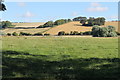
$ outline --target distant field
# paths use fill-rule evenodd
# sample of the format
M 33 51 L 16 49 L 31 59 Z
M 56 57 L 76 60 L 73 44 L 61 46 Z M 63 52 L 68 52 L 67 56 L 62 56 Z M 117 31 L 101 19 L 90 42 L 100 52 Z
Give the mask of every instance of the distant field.
M 77 80 L 94 78 L 110 78 L 109 80 L 117 79 L 118 75 L 119 75 L 118 68 L 118 61 L 119 63 L 118 54 L 118 39 L 116 38 L 100 38 L 80 37 L 33 37 L 3 37 L 2 40 L 3 60 L 3 78 L 38 78 L 38 79 L 39 80 L 62 80 L 66 78 L 66 79 L 71 80 Z M 37 79 L 32 79 L 33 80 L 37 80 Z
M 5 33 L 10 33 L 17 32 L 18 33 L 22 32 L 33 33 L 31 34 L 41 32 L 48 30 L 50 28 L 36 28 L 38 29 L 32 28 L 34 29 L 9 29 L 1 30 Z
M 11 24 L 16 26 L 14 27 L 37 27 L 44 24 L 44 22 L 34 22 L 30 23 L 13 23 Z

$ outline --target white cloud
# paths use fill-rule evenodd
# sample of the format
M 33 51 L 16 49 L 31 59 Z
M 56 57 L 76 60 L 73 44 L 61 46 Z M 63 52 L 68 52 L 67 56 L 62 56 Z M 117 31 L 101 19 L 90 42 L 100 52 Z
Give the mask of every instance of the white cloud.
M 108 10 L 108 7 L 105 7 L 98 3 L 91 3 L 89 8 L 87 8 L 87 12 L 103 12 Z
M 108 7 L 91 7 L 86 10 L 89 12 L 103 12 L 108 10 Z
M 20 14 L 16 14 L 15 17 L 23 21 L 24 22 L 30 22 L 32 18 L 36 16 L 36 15 L 29 11 L 24 12 L 26 13 Z
M 102 5 L 97 2 L 93 2 L 95 3 L 91 3 L 91 6 L 95 7 L 100 6 Z
M 26 17 L 27 18 L 36 16 L 34 14 L 28 11 L 26 13 L 22 15 L 22 17 Z
M 18 6 L 22 7 L 26 6 L 25 2 L 20 2 L 19 1 Z

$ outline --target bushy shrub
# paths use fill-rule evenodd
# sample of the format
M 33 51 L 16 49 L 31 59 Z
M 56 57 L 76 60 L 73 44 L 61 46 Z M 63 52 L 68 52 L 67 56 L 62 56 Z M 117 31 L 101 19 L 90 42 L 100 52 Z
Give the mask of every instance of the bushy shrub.
M 42 36 L 42 33 L 39 32 L 39 33 L 32 34 L 35 36 Z
M 7 36 L 11 36 L 12 34 L 11 33 L 7 33 Z
M 65 35 L 71 35 L 69 33 L 65 33 Z
M 30 33 L 20 32 L 19 35 L 22 36 L 32 36 L 32 34 Z
M 78 31 L 72 31 L 71 30 L 70 35 L 78 35 L 79 34 Z
M 60 31 L 59 33 L 58 31 L 58 36 L 63 35 L 65 35 L 65 32 L 64 31 Z
M 18 33 L 14 32 L 11 34 L 14 36 L 18 36 Z
M 92 33 L 93 37 L 116 37 L 117 35 L 115 29 L 115 27 L 113 26 L 102 27 L 94 26 L 92 29 Z
M 115 32 L 112 32 L 108 33 L 107 37 L 117 37 L 117 34 Z
M 50 34 L 46 33 L 45 32 L 44 36 L 50 36 Z
M 42 36 L 42 33 L 38 32 L 40 33 L 35 33 L 34 36 Z
M 82 35 L 92 35 L 92 32 L 90 31 L 85 31 L 87 32 L 83 32 Z

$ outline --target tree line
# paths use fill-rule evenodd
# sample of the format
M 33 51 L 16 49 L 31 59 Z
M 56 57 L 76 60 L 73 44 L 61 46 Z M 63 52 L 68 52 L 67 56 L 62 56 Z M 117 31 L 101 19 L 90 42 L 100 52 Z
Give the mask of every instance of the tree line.
M 64 32 L 66 31 L 62 31 L 58 32 L 58 36 L 65 35 L 92 35 L 94 37 L 118 37 L 116 36 L 120 35 L 120 34 L 118 31 L 117 33 L 114 26 L 100 27 L 96 25 L 92 28 L 92 31 L 80 32 L 76 31 L 72 31 L 69 33 Z
M 40 28 L 51 27 L 52 27 L 56 26 L 67 23 L 73 21 L 70 19 L 61 19 L 57 20 L 55 22 L 51 21 L 46 22 L 44 25 L 41 25 L 36 28 Z
M 80 21 L 80 23 L 84 26 L 89 26 L 100 25 L 98 26 L 103 25 L 105 24 L 105 18 L 103 17 L 93 18 L 95 17 L 89 17 L 89 19 L 88 19 L 85 17 L 77 17 L 72 20 L 74 21 Z
M 24 32 L 16 33 L 18 32 L 14 32 L 12 33 L 8 33 L 5 35 L 10 36 L 49 36 L 51 34 L 45 33 L 43 34 L 40 32 L 32 34 L 30 33 Z

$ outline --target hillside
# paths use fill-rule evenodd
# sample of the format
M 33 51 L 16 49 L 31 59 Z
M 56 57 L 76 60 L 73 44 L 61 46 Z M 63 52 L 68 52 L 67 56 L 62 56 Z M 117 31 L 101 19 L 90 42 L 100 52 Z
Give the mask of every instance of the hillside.
M 85 26 L 80 26 L 82 25 L 78 22 L 80 21 L 73 21 L 75 22 L 71 22 L 57 26 L 50 29 L 50 27 L 44 28 L 38 28 L 34 29 L 36 28 L 30 29 L 6 29 L 2 31 L 5 33 L 11 33 L 15 32 L 19 33 L 20 32 L 35 33 L 41 32 L 48 33 L 52 35 L 56 35 L 59 33 L 57 32 L 64 31 L 67 33 L 70 33 L 70 31 L 76 31 L 80 32 L 91 31 L 92 27 L 88 26 L 89 27 Z M 32 23 L 14 23 L 12 24 L 17 26 L 15 27 L 36 27 L 45 23 L 38 22 L 34 22 Z M 102 27 L 111 25 L 116 27 L 117 30 L 118 28 L 118 22 L 106 22 L 105 25 L 102 26 Z
M 33 22 L 29 23 L 12 23 L 12 25 L 17 25 L 14 27 L 38 27 L 39 25 L 43 25 L 45 23 L 43 22 Z
M 92 27 L 88 26 L 81 26 L 80 22 L 78 21 L 73 21 L 75 22 L 71 22 L 61 25 L 57 26 L 45 32 L 46 33 L 48 33 L 52 35 L 56 35 L 59 33 L 57 32 L 64 31 L 67 33 L 70 33 L 70 31 L 76 31 L 80 32 L 91 31 Z M 104 26 L 102 26 L 102 27 L 111 25 L 116 27 L 117 29 L 118 27 L 118 22 L 106 22 Z
M 5 33 L 10 33 L 17 32 L 18 33 L 23 32 L 30 33 L 35 34 L 33 33 L 43 32 L 49 29 L 50 28 L 35 28 L 31 29 L 9 29 L 1 30 Z

